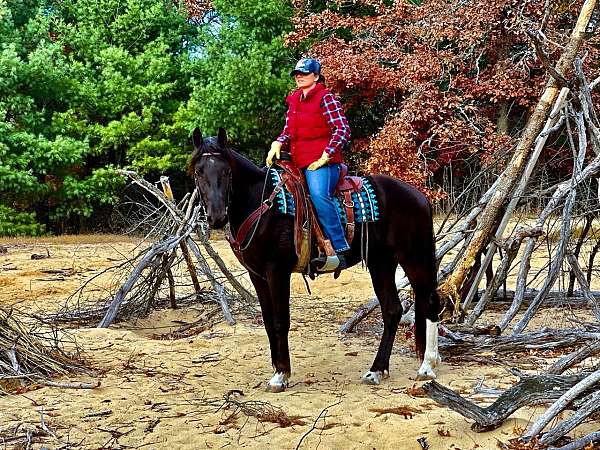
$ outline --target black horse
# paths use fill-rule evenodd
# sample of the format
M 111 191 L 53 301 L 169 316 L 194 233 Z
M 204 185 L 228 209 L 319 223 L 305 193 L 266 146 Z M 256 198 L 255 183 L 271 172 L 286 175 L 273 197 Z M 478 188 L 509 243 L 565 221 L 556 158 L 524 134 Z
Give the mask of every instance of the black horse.
M 413 288 L 415 299 L 415 335 L 417 355 L 423 362 L 418 372 L 418 379 L 435 379 L 434 368 L 439 361 L 437 346 L 437 324 L 440 311 L 440 300 L 436 291 L 437 275 L 431 206 L 426 197 L 410 185 L 385 175 L 373 175 L 371 180 L 380 204 L 380 220 L 368 224 L 368 251 L 367 265 L 383 316 L 384 330 L 377 354 L 370 369 L 362 378 L 366 384 L 378 384 L 389 375 L 389 360 L 399 321 L 403 313 L 395 282 L 395 274 L 398 263 L 403 268 Z M 290 323 L 289 295 L 291 274 L 297 258 L 294 246 L 293 219 L 271 208 L 263 214 L 243 253 L 243 258 L 260 302 L 263 319 L 270 345 L 272 362 L 275 372 L 266 389 L 276 393 L 286 389 L 291 372 L 288 338 Z M 194 151 L 188 167 L 200 192 L 210 228 L 221 229 L 228 223 L 234 236 L 240 226 L 271 192 L 274 187 L 265 185 L 266 169 L 260 168 L 227 146 L 225 129 L 220 128 L 217 137 L 204 138 L 197 127 L 193 133 Z M 350 266 L 361 261 L 361 227 L 357 227 L 349 258 Z

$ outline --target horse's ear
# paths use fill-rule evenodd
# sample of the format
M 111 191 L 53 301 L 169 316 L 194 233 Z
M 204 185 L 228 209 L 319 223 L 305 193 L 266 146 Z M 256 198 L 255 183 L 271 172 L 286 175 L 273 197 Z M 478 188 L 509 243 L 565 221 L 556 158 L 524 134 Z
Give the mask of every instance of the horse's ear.
M 192 142 L 195 149 L 197 150 L 201 147 L 203 140 L 202 134 L 199 128 L 195 127 L 192 134 Z
M 218 135 L 217 140 L 218 143 L 221 147 L 225 147 L 227 139 L 227 137 L 226 130 L 222 127 L 220 127 L 218 131 Z

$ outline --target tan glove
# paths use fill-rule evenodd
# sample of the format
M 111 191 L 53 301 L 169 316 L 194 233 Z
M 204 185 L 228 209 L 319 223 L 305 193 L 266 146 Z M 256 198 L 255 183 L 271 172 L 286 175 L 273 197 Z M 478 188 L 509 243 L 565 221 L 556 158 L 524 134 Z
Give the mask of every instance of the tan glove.
M 323 166 L 327 164 L 329 160 L 330 159 L 328 153 L 324 151 L 321 157 L 317 160 L 312 163 L 308 166 L 308 170 L 314 171 Z
M 273 163 L 273 161 L 274 157 L 278 159 L 280 159 L 280 152 L 282 145 L 282 143 L 278 141 L 274 141 L 271 145 L 271 148 L 268 153 L 266 159 L 266 164 L 270 167 Z

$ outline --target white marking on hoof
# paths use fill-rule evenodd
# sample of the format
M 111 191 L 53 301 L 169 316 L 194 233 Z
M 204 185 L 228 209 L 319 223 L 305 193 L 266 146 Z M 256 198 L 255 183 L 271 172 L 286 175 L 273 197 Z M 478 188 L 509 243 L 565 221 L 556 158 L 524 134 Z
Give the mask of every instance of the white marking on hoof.
M 276 393 L 285 391 L 289 384 L 289 374 L 281 372 L 276 372 L 272 377 L 267 383 L 266 391 L 269 392 Z
M 441 358 L 438 352 L 438 324 L 427 319 L 426 338 L 426 349 L 423 362 L 417 373 L 416 379 L 419 381 L 436 379 L 436 375 L 433 369 L 441 362 Z
M 426 358 L 422 364 L 417 373 L 416 381 L 420 381 L 431 380 L 436 379 L 436 375 L 433 369 L 437 364 L 431 364 Z M 427 359 L 427 353 L 426 356 Z
M 364 384 L 375 385 L 379 385 L 382 379 L 385 379 L 389 377 L 389 373 L 387 370 L 383 371 L 367 371 L 362 377 L 362 381 Z

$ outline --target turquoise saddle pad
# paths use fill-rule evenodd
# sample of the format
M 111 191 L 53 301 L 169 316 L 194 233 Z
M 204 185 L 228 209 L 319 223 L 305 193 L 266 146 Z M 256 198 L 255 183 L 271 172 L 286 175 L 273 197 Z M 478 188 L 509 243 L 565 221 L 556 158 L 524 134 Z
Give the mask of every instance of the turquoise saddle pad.
M 356 223 L 367 222 L 376 222 L 379 218 L 379 206 L 375 191 L 370 180 L 363 177 L 363 184 L 360 191 L 351 194 L 354 205 L 354 219 Z M 274 205 L 280 213 L 293 216 L 295 213 L 295 206 L 293 198 L 290 192 L 285 187 L 275 196 Z M 274 188 L 280 181 L 282 171 L 274 168 L 269 168 L 269 181 Z M 347 219 L 346 212 L 338 197 L 334 195 L 334 202 L 336 205 L 342 224 L 347 224 Z

